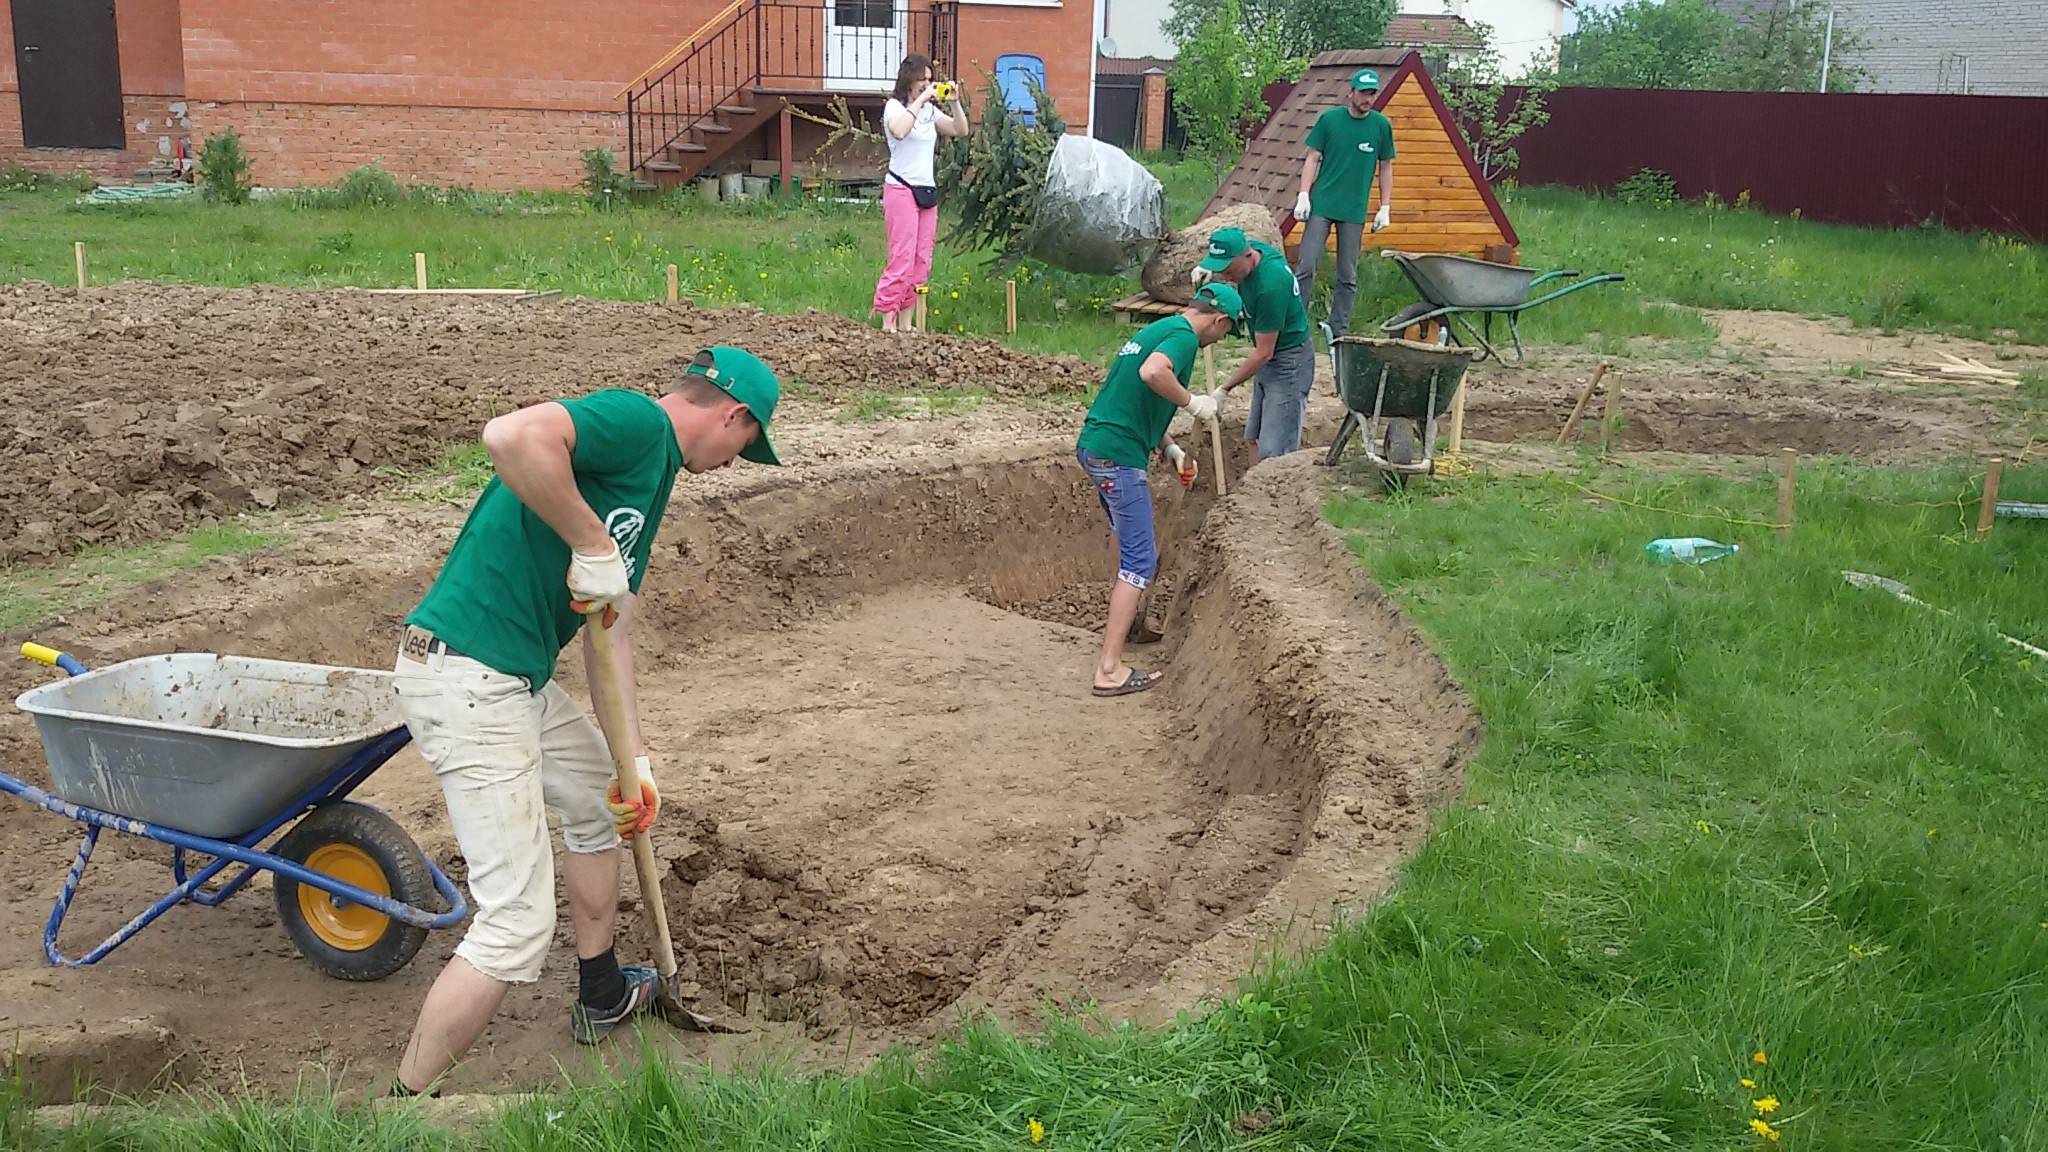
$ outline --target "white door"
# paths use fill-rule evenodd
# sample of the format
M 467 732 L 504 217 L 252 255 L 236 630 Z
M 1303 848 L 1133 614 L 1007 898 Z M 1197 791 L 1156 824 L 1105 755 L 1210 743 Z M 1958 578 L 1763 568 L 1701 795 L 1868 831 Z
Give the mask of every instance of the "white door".
M 892 0 L 825 0 L 824 13 L 826 42 L 824 86 L 829 90 L 889 92 L 892 88 L 905 51 L 905 30 L 908 20 L 907 6 Z

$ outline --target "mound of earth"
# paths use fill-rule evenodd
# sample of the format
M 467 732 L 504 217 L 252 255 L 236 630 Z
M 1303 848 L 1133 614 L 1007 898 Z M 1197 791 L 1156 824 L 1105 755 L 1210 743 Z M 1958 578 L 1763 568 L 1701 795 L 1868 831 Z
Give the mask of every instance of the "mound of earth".
M 592 300 L 538 301 L 123 285 L 84 294 L 29 283 L 0 291 L 0 388 L 13 402 L 0 423 L 0 563 L 157 536 L 236 512 L 326 501 L 387 486 L 377 470 L 429 465 L 454 444 L 468 442 L 491 416 L 534 401 L 611 386 L 653 391 L 707 343 L 738 344 L 761 355 L 791 384 L 829 397 L 850 390 L 974 386 L 1009 395 L 1035 395 L 1092 384 L 1095 370 L 1077 358 L 1031 355 L 985 340 L 891 337 L 844 317 Z

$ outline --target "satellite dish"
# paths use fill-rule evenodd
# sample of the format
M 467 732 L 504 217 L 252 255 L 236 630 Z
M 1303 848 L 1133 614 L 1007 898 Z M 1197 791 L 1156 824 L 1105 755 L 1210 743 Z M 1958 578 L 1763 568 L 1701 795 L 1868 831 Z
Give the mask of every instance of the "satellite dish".
M 1112 38 L 1105 36 L 1098 41 L 1098 53 L 1100 57 L 1108 59 L 1117 58 L 1119 49 L 1116 41 Z

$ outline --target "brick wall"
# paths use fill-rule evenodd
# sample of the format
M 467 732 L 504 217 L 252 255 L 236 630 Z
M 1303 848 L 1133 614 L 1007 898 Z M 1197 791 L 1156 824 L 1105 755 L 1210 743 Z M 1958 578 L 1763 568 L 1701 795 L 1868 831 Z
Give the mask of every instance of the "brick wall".
M 1966 57 L 1970 95 L 2048 95 L 2048 5 L 2038 0 L 1962 0 L 1932 5 L 1920 0 L 1834 0 L 1838 29 L 1852 32 L 1869 46 L 1855 56 L 1855 63 L 1869 73 L 1860 90 L 1893 93 L 1962 93 Z
M 1037 55 L 1046 65 L 1048 92 L 1071 133 L 1087 133 L 1094 39 L 1091 34 L 1093 15 L 1091 0 L 1067 0 L 1059 7 L 1027 7 L 967 2 L 960 5 L 959 72 L 977 88 L 982 84 L 982 70 L 993 70 L 996 57 L 1009 52 Z
M 102 182 L 126 182 L 152 163 L 171 159 L 176 141 L 190 139 L 193 129 L 190 121 L 183 113 L 187 103 L 180 97 L 127 95 L 123 99 L 128 145 L 122 149 L 30 149 L 23 146 L 18 102 L 12 90 L 0 94 L 0 166 L 19 165 L 51 174 L 66 175 L 83 172 Z
M 329 183 L 365 164 L 377 164 L 403 181 L 499 190 L 569 187 L 582 178 L 581 151 L 588 148 L 622 149 L 624 127 L 621 113 L 567 110 L 448 108 L 250 101 L 246 102 L 194 102 L 191 114 L 205 133 L 232 126 L 241 138 L 258 183 L 283 187 Z

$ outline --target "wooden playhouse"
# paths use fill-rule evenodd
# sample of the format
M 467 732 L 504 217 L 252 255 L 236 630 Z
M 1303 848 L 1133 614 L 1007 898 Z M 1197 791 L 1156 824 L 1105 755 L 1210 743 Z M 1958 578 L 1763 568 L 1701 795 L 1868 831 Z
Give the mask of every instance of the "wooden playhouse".
M 1291 219 L 1309 132 L 1319 114 L 1344 102 L 1351 75 L 1364 66 L 1379 71 L 1381 86 L 1375 107 L 1391 119 L 1395 140 L 1393 215 L 1389 229 L 1364 235 L 1364 249 L 1390 248 L 1411 252 L 1464 254 L 1504 263 L 1515 263 L 1518 237 L 1452 120 L 1420 54 L 1403 48 L 1322 52 L 1256 136 L 1202 215 L 1235 203 L 1261 203 L 1279 216 L 1291 258 L 1300 239 L 1300 224 Z M 1375 186 L 1373 206 L 1378 206 L 1379 189 Z

